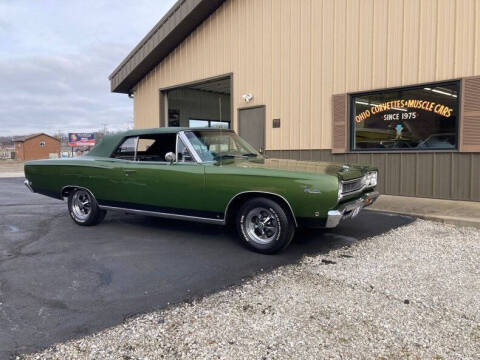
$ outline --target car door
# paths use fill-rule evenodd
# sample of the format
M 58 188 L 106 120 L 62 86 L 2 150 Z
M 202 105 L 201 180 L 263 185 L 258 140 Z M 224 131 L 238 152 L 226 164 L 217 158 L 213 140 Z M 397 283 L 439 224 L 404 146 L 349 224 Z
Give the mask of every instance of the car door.
M 171 147 L 171 152 L 176 153 L 176 134 L 174 134 L 173 143 L 171 137 L 156 134 L 155 136 L 144 136 L 138 140 L 137 148 L 142 149 L 142 140 L 153 140 L 152 147 L 160 143 L 159 150 L 150 152 L 146 155 L 141 155 L 144 151 L 140 151 L 135 161 L 124 163 L 121 170 L 123 174 L 123 186 L 127 207 L 145 211 L 150 211 L 190 216 L 208 217 L 212 215 L 203 212 L 205 177 L 204 166 L 187 157 L 187 162 L 184 158 L 171 162 L 165 161 L 165 155 Z M 166 142 L 172 145 L 165 147 Z
M 100 205 L 118 207 L 124 207 L 128 203 L 129 199 L 135 197 L 129 192 L 134 191 L 125 183 L 126 175 L 130 169 L 134 161 L 135 149 L 137 138 L 135 135 L 124 139 L 114 152 L 110 158 L 105 158 L 95 159 L 87 178 L 80 182 L 93 192 Z

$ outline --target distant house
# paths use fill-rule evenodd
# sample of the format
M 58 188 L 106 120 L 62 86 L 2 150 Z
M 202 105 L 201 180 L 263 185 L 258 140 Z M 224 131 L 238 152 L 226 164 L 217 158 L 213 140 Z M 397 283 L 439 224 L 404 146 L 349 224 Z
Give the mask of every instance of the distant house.
M 58 157 L 60 153 L 60 142 L 58 139 L 44 133 L 37 133 L 29 135 L 14 137 L 13 140 L 14 142 L 15 156 L 17 160 L 26 161 L 30 160 L 45 159 L 52 157 Z
M 13 152 L 14 154 L 14 147 L 12 146 L 1 144 L 0 145 L 0 159 L 11 159 L 12 155 Z

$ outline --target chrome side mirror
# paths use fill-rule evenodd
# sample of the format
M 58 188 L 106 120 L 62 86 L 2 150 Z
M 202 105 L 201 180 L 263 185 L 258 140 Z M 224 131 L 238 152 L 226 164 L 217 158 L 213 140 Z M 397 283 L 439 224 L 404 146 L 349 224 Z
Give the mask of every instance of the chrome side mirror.
M 167 152 L 165 156 L 165 160 L 171 164 L 176 160 L 176 157 L 174 153 L 172 152 Z

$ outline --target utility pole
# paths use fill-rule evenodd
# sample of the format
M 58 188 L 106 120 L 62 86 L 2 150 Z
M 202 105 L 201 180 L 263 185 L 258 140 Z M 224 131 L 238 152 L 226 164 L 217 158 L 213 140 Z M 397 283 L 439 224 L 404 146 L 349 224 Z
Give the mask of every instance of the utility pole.
M 103 131 L 104 137 L 106 135 L 107 129 L 107 125 L 109 124 L 103 123 L 102 122 L 103 127 Z

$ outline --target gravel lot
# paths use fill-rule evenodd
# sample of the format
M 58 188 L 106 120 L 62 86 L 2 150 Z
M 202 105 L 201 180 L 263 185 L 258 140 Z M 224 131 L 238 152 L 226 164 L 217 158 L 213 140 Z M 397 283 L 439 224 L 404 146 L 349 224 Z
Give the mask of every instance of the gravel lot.
M 29 359 L 94 359 L 221 358 L 289 359 L 348 358 L 391 358 L 480 359 L 480 230 L 418 220 L 411 224 L 324 255 L 305 258 L 300 264 L 285 266 L 267 274 L 260 275 L 238 287 L 229 289 L 200 300 L 130 319 L 123 324 L 84 338 L 57 345 L 41 353 L 25 356 Z

